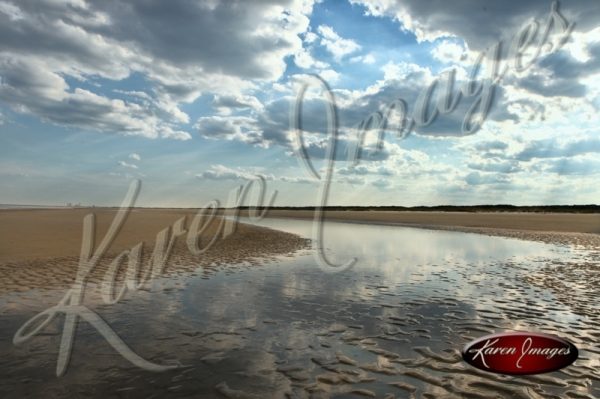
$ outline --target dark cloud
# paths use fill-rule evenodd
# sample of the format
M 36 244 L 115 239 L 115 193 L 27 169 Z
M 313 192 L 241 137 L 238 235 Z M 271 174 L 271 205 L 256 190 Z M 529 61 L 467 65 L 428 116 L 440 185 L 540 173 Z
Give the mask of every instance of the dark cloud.
M 349 0 L 353 3 L 360 3 L 366 7 L 367 13 L 380 16 L 388 16 L 396 19 L 406 28 L 414 32 L 422 39 L 432 39 L 443 36 L 452 35 L 465 39 L 471 49 L 479 51 L 491 46 L 500 40 L 508 41 L 519 32 L 520 28 L 532 18 L 536 19 L 543 28 L 550 13 L 551 0 L 494 1 L 464 0 L 445 2 L 434 0 Z M 578 30 L 587 31 L 597 26 L 600 13 L 600 2 L 587 0 L 560 1 L 560 11 L 569 22 L 575 22 Z
M 200 66 L 206 71 L 251 78 L 276 79 L 283 71 L 284 66 L 283 57 L 292 53 L 299 47 L 300 40 L 296 34 L 304 31 L 303 24 L 307 24 L 307 20 L 298 14 L 299 8 L 298 3 L 290 0 L 234 1 L 203 1 L 173 0 L 166 2 L 159 0 L 136 0 L 132 1 L 108 0 L 94 3 L 95 7 L 111 16 L 111 25 L 94 30 L 105 36 L 134 43 L 148 52 L 155 58 L 168 60 L 178 64 Z
M 518 87 L 523 88 L 533 93 L 548 97 L 555 97 L 559 96 L 568 97 L 584 97 L 588 91 L 588 87 L 581 83 L 579 79 L 600 72 L 600 43 L 591 43 L 585 46 L 590 58 L 586 61 L 579 61 L 571 56 L 567 51 L 562 50 L 542 58 L 535 68 L 535 73 L 530 73 L 520 79 L 516 79 L 512 84 Z
M 586 45 L 586 49 L 590 58 L 586 61 L 579 61 L 570 56 L 566 51 L 562 50 L 552 54 L 540 60 L 539 67 L 550 72 L 550 78 L 574 79 L 586 76 L 593 73 L 600 71 L 600 42 L 593 42 Z
M 552 160 L 548 162 L 544 169 L 547 171 L 561 175 L 588 175 L 600 173 L 600 161 L 595 159 L 579 159 L 559 158 L 561 159 Z
M 217 92 L 223 96 L 217 100 L 222 108 L 259 107 L 259 103 L 252 98 L 238 94 L 264 80 L 277 80 L 286 69 L 285 59 L 301 48 L 300 34 L 306 31 L 312 3 L 298 0 L 233 1 L 229 2 L 177 0 L 166 2 L 158 0 L 118 0 L 96 1 L 75 0 L 60 2 L 49 0 L 3 1 L 0 13 L 0 100 L 18 112 L 27 112 L 52 123 L 108 132 L 146 136 L 190 138 L 180 125 L 189 123 L 189 116 L 179 108 L 181 103 L 192 103 L 204 92 Z M 90 88 L 89 80 L 99 78 L 121 81 L 134 75 L 142 78 L 149 89 L 144 106 L 138 105 L 139 97 L 126 102 Z M 119 98 L 128 96 L 123 89 Z
M 570 157 L 590 153 L 600 153 L 600 140 L 594 139 L 589 139 L 579 140 L 563 144 L 556 143 L 556 140 L 549 139 L 547 140 L 537 140 L 530 143 L 521 151 L 515 155 L 515 158 L 520 161 L 530 161 L 533 159 Z
M 340 121 L 347 126 L 357 126 L 363 120 L 367 120 L 372 113 L 378 111 L 383 114 L 387 112 L 388 106 L 398 99 L 405 100 L 407 107 L 407 118 L 414 118 L 414 114 L 420 95 L 428 89 L 432 77 L 424 69 L 420 69 L 413 65 L 412 69 L 398 77 L 390 78 L 367 90 L 360 96 L 355 95 L 349 102 L 346 98 L 338 103 L 345 104 L 340 107 Z M 456 107 L 452 112 L 446 114 L 438 113 L 429 125 L 425 126 L 414 125 L 413 132 L 420 135 L 438 137 L 449 137 L 464 136 L 463 124 L 469 113 L 469 110 L 477 100 L 478 96 L 461 96 Z M 496 121 L 517 120 L 518 118 L 508 111 L 507 107 L 509 103 L 506 91 L 501 85 L 495 85 L 490 110 L 483 123 L 492 120 Z M 427 110 L 427 118 L 433 113 L 443 92 L 443 81 L 442 76 L 438 76 L 440 80 L 437 87 L 432 93 Z M 454 101 L 465 81 L 456 81 L 450 100 Z M 389 121 L 387 134 L 398 135 L 397 127 L 398 122 Z M 348 95 L 341 91 L 340 96 Z M 395 112 L 391 112 L 392 118 Z
M 47 71 L 44 65 L 38 62 L 25 62 L 0 58 L 0 71 L 2 79 L 0 86 L 0 100 L 11 105 L 18 111 L 35 115 L 43 120 L 66 126 L 130 135 L 138 135 L 152 138 L 157 137 L 167 137 L 179 139 L 190 139 L 189 134 L 179 130 L 155 116 L 156 112 L 155 108 L 103 97 L 83 89 L 68 90 L 66 82 L 57 74 Z
M 478 163 L 469 163 L 468 166 L 471 169 L 477 170 L 485 172 L 508 173 L 514 173 L 518 172 L 522 170 L 516 162 L 500 162 Z
M 202 1 L 174 0 L 166 2 L 159 0 L 135 0 L 131 1 L 113 0 L 88 2 L 78 1 L 61 3 L 48 1 L 20 0 L 11 3 L 25 14 L 23 18 L 7 21 L 10 17 L 0 13 L 4 18 L 0 31 L 4 49 L 16 52 L 33 52 L 50 55 L 67 54 L 83 62 L 101 66 L 118 60 L 123 54 L 97 53 L 97 45 L 102 41 L 126 44 L 130 51 L 148 56 L 153 59 L 175 64 L 198 67 L 207 72 L 251 78 L 277 78 L 283 71 L 284 65 L 283 58 L 299 47 L 300 41 L 296 34 L 303 32 L 308 22 L 299 3 L 292 0 L 232 1 Z M 77 28 L 93 35 L 99 35 L 97 43 L 88 43 L 77 39 Z
M 582 97 L 586 94 L 587 90 L 586 86 L 580 83 L 576 80 L 572 80 L 561 78 L 549 78 L 539 75 L 530 75 L 525 78 L 518 80 L 517 85 L 521 88 L 528 90 L 530 92 L 547 97 Z

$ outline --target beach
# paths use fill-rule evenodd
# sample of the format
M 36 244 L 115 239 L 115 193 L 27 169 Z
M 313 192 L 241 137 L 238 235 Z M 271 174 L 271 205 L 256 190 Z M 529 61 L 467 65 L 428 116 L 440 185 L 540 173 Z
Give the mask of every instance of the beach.
M 129 291 L 115 303 L 106 300 L 101 287 L 111 262 L 121 252 L 144 241 L 143 269 L 149 265 L 157 233 L 184 217 L 188 229 L 196 210 L 164 209 L 133 209 L 115 240 L 88 280 L 83 304 L 139 355 L 156 364 L 178 364 L 174 369 L 155 373 L 132 364 L 89 319 L 80 318 L 72 356 L 66 374 L 56 377 L 57 354 L 65 324 L 62 314 L 26 341 L 17 345 L 10 341 L 27 321 L 59 303 L 71 289 L 78 267 L 83 217 L 92 212 L 97 215 L 97 245 L 115 216 L 116 209 L 0 210 L 1 253 L 0 304 L 2 319 L 0 396 L 8 398 L 35 397 L 136 397 L 267 398 L 486 398 L 567 398 L 596 397 L 600 393 L 597 363 L 600 320 L 597 313 L 599 261 L 592 221 L 597 215 L 549 215 L 560 226 L 552 227 L 542 215 L 329 212 L 324 231 L 325 250 L 332 261 L 342 263 L 354 257 L 358 262 L 346 271 L 320 269 L 310 248 L 313 212 L 273 211 L 259 223 L 242 216 L 233 234 L 219 239 L 204 254 L 192 255 L 183 236 L 179 237 L 162 273 L 143 288 Z M 581 358 L 566 369 L 542 375 L 509 376 L 477 370 L 463 361 L 460 350 L 469 342 L 487 334 L 509 331 L 540 331 L 566 338 L 578 347 Z M 199 237 L 204 246 L 220 228 L 218 217 Z M 116 277 L 117 289 L 123 286 L 124 274 Z
M 0 294 L 34 289 L 67 288 L 74 281 L 78 265 L 82 238 L 83 218 L 92 212 L 95 216 L 97 244 L 106 233 L 117 212 L 117 208 L 76 208 L 72 209 L 22 209 L 0 210 Z M 328 210 L 324 212 L 324 220 L 347 223 L 381 225 L 462 232 L 571 246 L 597 252 L 600 248 L 600 214 L 557 213 L 374 211 L 336 211 Z M 202 233 L 199 242 L 209 242 L 219 228 L 221 232 L 210 249 L 200 255 L 194 256 L 187 247 L 185 237 L 178 237 L 164 271 L 165 276 L 177 273 L 193 272 L 201 268 L 206 278 L 218 267 L 229 267 L 240 264 L 260 264 L 280 255 L 289 255 L 310 245 L 310 240 L 285 232 L 238 222 L 234 234 L 224 239 L 218 216 Z M 105 275 L 110 262 L 121 252 L 129 249 L 140 242 L 144 243 L 142 264 L 149 264 L 157 234 L 183 217 L 188 227 L 198 210 L 192 209 L 137 209 L 131 210 L 122 228 L 104 256 L 89 277 L 88 282 L 99 282 Z M 564 261 L 557 265 L 547 266 L 539 271 L 544 277 L 540 279 L 531 279 L 531 283 L 543 286 L 553 291 L 558 298 L 575 306 L 582 300 L 571 288 L 579 284 L 584 292 L 592 292 L 597 281 L 596 269 L 587 263 Z M 313 221 L 314 211 L 270 209 L 266 214 L 266 218 Z M 243 210 L 239 214 L 243 219 L 249 213 Z
M 0 292 L 25 291 L 34 288 L 66 288 L 74 281 L 82 243 L 83 218 L 93 212 L 96 220 L 96 246 L 106 233 L 117 212 L 117 208 L 80 208 L 76 209 L 38 209 L 0 210 Z M 234 233 L 224 239 L 221 233 L 210 248 L 200 255 L 192 255 L 186 245 L 186 237 L 178 237 L 164 273 L 191 271 L 201 266 L 208 268 L 225 264 L 229 265 L 250 262 L 264 261 L 270 257 L 291 253 L 306 246 L 307 240 L 284 232 L 238 223 Z M 155 243 L 156 235 L 162 230 L 169 227 L 180 218 L 185 217 L 188 226 L 197 211 L 173 209 L 133 209 L 93 274 L 89 277 L 92 282 L 102 277 L 110 260 L 122 251 L 127 250 L 140 242 L 144 242 L 143 263 L 147 263 Z M 209 242 L 221 227 L 218 217 L 203 231 L 199 238 L 200 242 Z

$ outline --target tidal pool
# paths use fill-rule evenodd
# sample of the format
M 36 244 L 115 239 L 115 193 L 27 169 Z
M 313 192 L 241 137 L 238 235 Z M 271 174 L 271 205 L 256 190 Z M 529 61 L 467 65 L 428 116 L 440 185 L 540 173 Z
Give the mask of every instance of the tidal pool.
M 584 301 L 576 310 L 545 286 L 532 283 L 547 265 L 579 262 L 598 263 L 596 254 L 581 249 L 472 234 L 389 226 L 327 222 L 325 228 L 325 246 L 332 259 L 340 263 L 356 256 L 357 262 L 351 269 L 329 274 L 319 268 L 310 249 L 254 265 L 234 265 L 215 269 L 199 265 L 196 272 L 157 279 L 151 289 L 130 293 L 120 303 L 108 306 L 92 295 L 84 303 L 100 315 L 138 355 L 157 363 L 179 363 L 179 368 L 159 373 L 142 370 L 121 357 L 94 328 L 84 322 L 79 323 L 69 370 L 63 377 L 56 377 L 55 370 L 63 322 L 60 318 L 31 340 L 16 347 L 11 341 L 17 329 L 37 312 L 57 303 L 65 291 L 37 290 L 1 296 L 0 333 L 0 396 L 4 398 L 43 397 L 145 397 L 318 398 L 322 397 L 451 398 L 592 398 L 600 396 L 600 322 L 595 301 Z M 460 351 L 466 343 L 482 335 L 509 330 L 534 331 L 556 334 L 573 342 L 580 349 L 580 357 L 572 366 L 552 373 L 521 377 L 506 376 L 479 371 L 462 361 Z M 260 225 L 311 237 L 312 221 L 265 219 Z

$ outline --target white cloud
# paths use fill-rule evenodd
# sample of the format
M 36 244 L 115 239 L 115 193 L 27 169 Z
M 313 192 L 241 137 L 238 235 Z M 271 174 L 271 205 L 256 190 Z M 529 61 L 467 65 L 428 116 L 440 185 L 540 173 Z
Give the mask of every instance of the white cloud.
M 342 58 L 361 49 L 361 46 L 351 39 L 347 39 L 340 37 L 330 26 L 324 25 L 318 26 L 318 31 L 321 36 L 321 43 L 332 55 L 337 62 L 341 62 Z
M 391 18 L 399 22 L 402 28 L 415 34 L 418 41 L 434 41 L 440 38 L 458 37 L 464 39 L 471 49 L 481 51 L 501 40 L 509 41 L 531 18 L 535 18 L 542 24 L 538 32 L 544 28 L 553 2 L 541 0 L 523 0 L 516 2 L 487 2 L 483 4 L 478 0 L 466 0 L 459 3 L 415 0 L 349 0 L 353 4 L 359 4 L 365 7 L 367 15 Z M 600 11 L 600 3 L 587 0 L 574 0 L 560 3 L 559 11 L 568 21 L 576 23 L 576 28 L 585 32 L 597 27 L 597 16 Z
M 319 74 L 324 80 L 330 84 L 334 84 L 338 81 L 340 77 L 339 73 L 332 69 L 327 69 L 319 72 Z
M 297 52 L 294 56 L 294 61 L 297 66 L 304 69 L 315 68 L 326 68 L 330 65 L 324 62 L 316 60 L 314 58 L 310 53 L 308 49 L 303 48 Z
M 139 161 L 141 160 L 141 156 L 139 154 L 135 153 L 130 153 L 128 157 L 133 160 L 135 161 Z
M 78 88 L 72 89 L 60 74 L 48 70 L 41 60 L 34 57 L 10 58 L 0 54 L 0 73 L 2 80 L 0 87 L 0 100 L 9 104 L 18 112 L 35 115 L 46 121 L 66 126 L 120 134 L 153 138 L 162 137 L 186 140 L 191 137 L 188 133 L 178 130 L 172 124 L 157 116 L 153 106 L 132 103 L 99 95 L 85 89 Z
M 194 101 L 204 92 L 218 92 L 225 96 L 242 96 L 243 91 L 280 78 L 286 67 L 285 58 L 302 50 L 301 35 L 307 30 L 312 6 L 312 0 L 286 0 L 268 3 L 242 2 L 238 4 L 173 1 L 169 3 L 169 12 L 164 12 L 162 1 L 120 1 L 82 2 L 38 2 L 2 1 L 0 8 L 0 100 L 18 112 L 27 112 L 49 122 L 62 125 L 119 134 L 186 139 L 191 137 L 181 125 L 189 124 L 189 117 L 180 105 Z M 131 101 L 114 98 L 103 92 L 92 93 L 88 86 L 79 86 L 85 82 L 96 85 L 106 79 L 118 82 L 135 74 L 140 75 L 150 86 L 144 98 L 131 93 Z M 123 89 L 119 94 L 127 96 Z
M 258 125 L 256 119 L 250 117 L 240 116 L 209 116 L 199 118 L 194 127 L 198 131 L 201 136 L 211 139 L 217 139 L 234 140 L 260 146 L 268 146 L 268 144 L 262 140 L 261 130 Z
M 255 174 L 249 173 L 243 170 L 230 168 L 223 165 L 218 164 L 216 165 L 212 165 L 209 169 L 195 176 L 200 179 L 219 180 L 237 180 L 256 179 L 257 177 Z
M 307 32 L 306 33 L 304 37 L 304 42 L 309 43 L 309 44 L 314 42 L 318 39 L 318 35 L 317 35 L 313 32 L 309 32 L 311 31 Z
M 424 86 L 432 80 L 433 76 L 429 68 L 420 66 L 416 64 L 406 62 L 394 63 L 390 61 L 384 65 L 381 69 L 384 73 L 384 81 L 405 80 L 410 77 L 413 80 L 418 77 L 417 84 Z
M 123 161 L 119 161 L 118 164 L 123 167 L 131 169 L 138 169 L 138 166 L 134 164 Z
M 431 51 L 432 56 L 439 61 L 443 63 L 450 64 L 457 64 L 461 61 L 463 57 L 467 55 L 467 51 L 466 47 L 460 44 L 446 40 L 443 40 L 437 44 Z
M 350 63 L 362 63 L 370 65 L 370 64 L 374 64 L 376 61 L 376 59 L 373 53 L 367 53 L 369 54 L 358 56 L 356 56 L 349 59 Z
M 236 111 L 243 110 L 261 111 L 263 108 L 262 104 L 255 96 L 238 94 L 240 95 L 215 95 L 212 105 L 220 115 L 229 115 Z
M 277 181 L 287 183 L 314 184 L 318 184 L 318 181 L 304 178 L 303 177 L 281 176 L 276 176 L 272 174 L 264 174 L 262 168 L 232 168 L 219 164 L 211 165 L 209 169 L 201 173 L 196 175 L 196 178 L 210 180 L 255 180 L 260 176 L 269 181 Z

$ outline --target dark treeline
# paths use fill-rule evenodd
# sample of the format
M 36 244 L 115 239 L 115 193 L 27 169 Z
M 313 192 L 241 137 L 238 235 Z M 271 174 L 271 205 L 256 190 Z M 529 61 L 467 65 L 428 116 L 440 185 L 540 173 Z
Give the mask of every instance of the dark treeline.
M 325 210 L 338 211 L 427 211 L 450 212 L 526 212 L 549 213 L 600 213 L 600 205 L 547 205 L 521 206 L 502 204 L 496 205 L 486 205 L 458 206 L 450 205 L 428 206 L 415 206 L 411 207 L 397 206 L 328 206 L 324 208 Z M 287 206 L 282 207 L 270 207 L 270 209 L 277 210 L 315 210 L 314 206 L 295 207 Z M 252 208 L 247 206 L 241 206 L 240 209 L 245 210 Z

